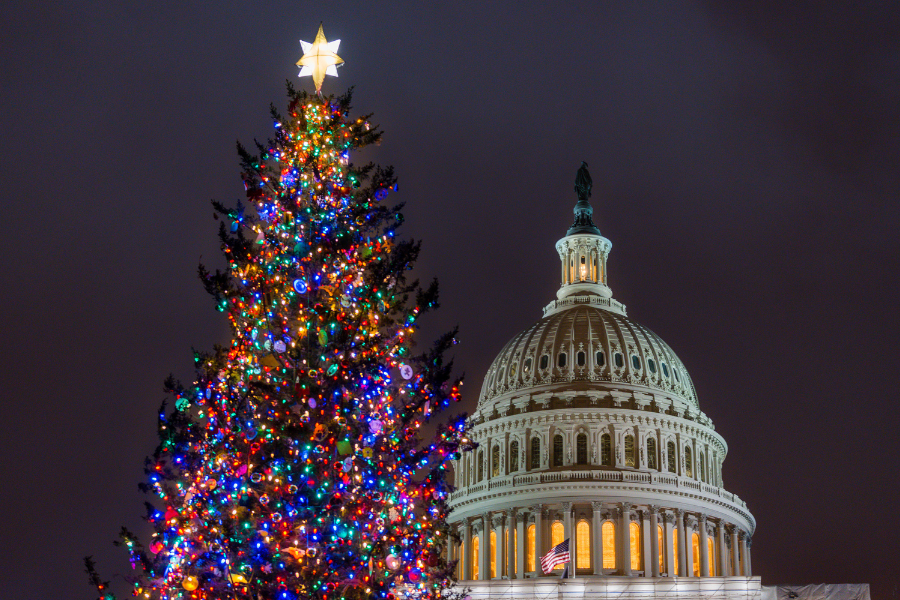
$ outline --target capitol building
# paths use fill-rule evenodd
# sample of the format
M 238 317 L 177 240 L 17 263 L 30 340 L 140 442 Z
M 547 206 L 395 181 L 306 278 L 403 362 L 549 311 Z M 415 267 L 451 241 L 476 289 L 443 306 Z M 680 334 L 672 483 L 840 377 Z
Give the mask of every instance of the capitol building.
M 555 245 L 560 261 L 560 286 L 555 299 L 543 308 L 543 316 L 507 342 L 487 371 L 476 409 L 469 420 L 469 436 L 478 447 L 455 461 L 455 491 L 451 494 L 449 522 L 460 541 L 451 548 L 450 557 L 457 561 L 458 586 L 474 598 L 608 598 L 630 596 L 678 598 L 755 598 L 761 594 L 760 578 L 752 576 L 751 541 L 757 523 L 744 501 L 726 489 L 721 470 L 729 448 L 701 407 L 688 370 L 669 345 L 645 326 L 630 319 L 608 285 L 608 262 L 612 245 L 594 224 L 590 203 L 590 178 L 584 164 L 578 175 L 574 223 Z M 548 575 L 541 571 L 541 556 L 566 539 L 570 543 L 569 578 L 560 579 L 564 564 Z

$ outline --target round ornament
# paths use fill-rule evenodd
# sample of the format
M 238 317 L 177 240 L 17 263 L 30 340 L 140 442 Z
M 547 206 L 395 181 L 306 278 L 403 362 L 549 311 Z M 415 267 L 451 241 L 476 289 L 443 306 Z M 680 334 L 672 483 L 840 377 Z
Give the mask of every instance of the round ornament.
M 286 343 L 280 340 L 274 343 L 274 349 L 276 353 L 281 353 L 285 352 L 286 348 Z
M 153 554 L 157 554 L 163 551 L 165 547 L 163 543 L 159 540 L 154 540 L 150 546 L 150 550 Z
M 182 584 L 183 588 L 188 591 L 192 591 L 196 590 L 199 586 L 199 582 L 197 578 L 193 576 L 188 576 L 183 579 Z
M 404 364 L 400 364 L 400 373 L 402 377 L 406 380 L 412 379 L 413 374 L 413 370 L 411 366 Z
M 293 286 L 294 289 L 297 293 L 304 294 L 307 292 L 308 287 L 306 282 L 302 279 L 299 278 L 293 281 Z
M 343 308 L 349 308 L 351 304 L 351 299 L 347 296 L 341 296 L 340 303 Z
M 400 566 L 400 559 L 395 555 L 388 555 L 386 558 L 385 563 L 388 569 L 394 571 L 392 570 L 397 570 Z

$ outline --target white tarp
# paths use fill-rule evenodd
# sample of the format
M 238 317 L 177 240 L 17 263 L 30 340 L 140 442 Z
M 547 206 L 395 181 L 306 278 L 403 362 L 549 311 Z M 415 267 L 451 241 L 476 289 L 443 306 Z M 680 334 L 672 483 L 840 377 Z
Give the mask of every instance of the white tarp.
M 812 584 L 801 586 L 762 586 L 761 600 L 871 600 L 869 584 Z

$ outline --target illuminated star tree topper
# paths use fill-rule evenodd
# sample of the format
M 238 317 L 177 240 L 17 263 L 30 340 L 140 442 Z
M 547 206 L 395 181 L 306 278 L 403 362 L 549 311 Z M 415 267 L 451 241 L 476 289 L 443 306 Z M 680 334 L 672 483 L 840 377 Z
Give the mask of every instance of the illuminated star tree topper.
M 301 67 L 298 77 L 312 76 L 317 92 L 320 92 L 325 75 L 338 76 L 336 67 L 344 62 L 336 53 L 340 44 L 340 40 L 328 42 L 324 35 L 323 27 L 321 23 L 313 44 L 300 40 L 304 54 L 296 64 Z

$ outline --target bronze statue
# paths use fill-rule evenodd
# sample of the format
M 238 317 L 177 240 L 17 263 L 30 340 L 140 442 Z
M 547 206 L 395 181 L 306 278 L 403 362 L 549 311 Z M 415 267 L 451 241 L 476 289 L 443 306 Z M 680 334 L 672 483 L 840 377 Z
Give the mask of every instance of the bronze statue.
M 577 173 L 575 183 L 575 190 L 578 196 L 579 200 L 585 201 L 590 197 L 591 193 L 592 181 L 587 168 L 587 163 L 583 161 Z

